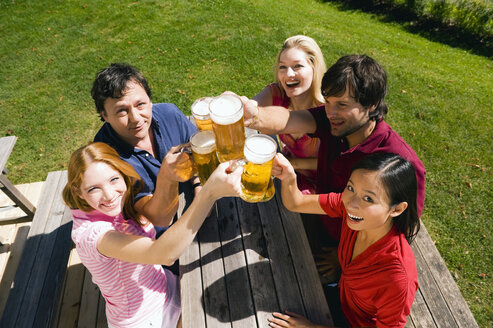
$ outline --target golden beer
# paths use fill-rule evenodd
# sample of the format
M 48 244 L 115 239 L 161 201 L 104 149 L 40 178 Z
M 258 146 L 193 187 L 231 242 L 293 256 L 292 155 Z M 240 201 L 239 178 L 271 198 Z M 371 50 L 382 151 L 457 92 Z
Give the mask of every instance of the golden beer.
M 209 177 L 219 164 L 216 153 L 216 149 L 214 135 L 213 131 L 198 131 L 190 138 L 192 153 L 193 158 L 198 171 L 198 175 L 201 183 L 203 186 Z
M 217 156 L 220 162 L 225 162 L 230 160 L 243 158 L 243 150 L 245 143 L 245 135 L 243 115 L 243 106 L 240 98 L 234 95 L 220 95 L 212 100 L 209 106 L 210 114 L 212 121 L 213 130 L 215 135 Z
M 269 136 L 261 134 L 253 135 L 246 139 L 244 150 L 244 154 L 246 161 L 241 179 L 241 185 L 242 193 L 241 198 L 248 202 L 258 202 L 263 200 L 271 179 L 271 174 L 273 159 L 276 153 L 277 145 L 275 141 Z
M 210 116 L 209 109 L 209 105 L 213 98 L 211 97 L 203 97 L 198 99 L 193 103 L 191 107 L 191 111 L 197 126 L 199 130 L 203 130 L 212 131 L 212 122 Z
M 273 177 L 271 176 L 269 181 L 267 189 L 261 201 L 264 202 L 268 201 L 273 198 L 273 197 L 275 193 L 275 185 L 274 187 Z

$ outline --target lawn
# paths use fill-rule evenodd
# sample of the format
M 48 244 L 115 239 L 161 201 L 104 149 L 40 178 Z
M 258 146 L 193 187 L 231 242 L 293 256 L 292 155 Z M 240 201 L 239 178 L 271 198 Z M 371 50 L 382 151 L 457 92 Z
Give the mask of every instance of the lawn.
M 404 26 L 376 15 L 342 9 L 336 4 L 314 0 L 282 1 L 257 0 L 121 1 L 96 0 L 78 1 L 28 1 L 0 0 L 0 76 L 0 136 L 15 135 L 19 138 L 8 164 L 10 178 L 17 184 L 44 180 L 49 171 L 66 169 L 70 152 L 91 140 L 101 124 L 89 94 L 95 72 L 113 62 L 124 61 L 139 67 L 148 79 L 154 93 L 153 102 L 174 102 L 186 115 L 195 98 L 229 90 L 251 97 L 272 81 L 272 65 L 276 54 L 284 39 L 294 34 L 306 34 L 318 41 L 329 67 L 343 54 L 364 53 L 376 59 L 388 72 L 389 84 L 387 121 L 415 150 L 427 169 L 426 203 L 422 219 L 481 327 L 493 327 L 492 261 L 493 223 L 490 216 L 493 209 L 492 177 L 493 149 L 492 107 L 493 63 L 491 59 L 477 55 L 472 51 L 430 40 L 410 32 Z

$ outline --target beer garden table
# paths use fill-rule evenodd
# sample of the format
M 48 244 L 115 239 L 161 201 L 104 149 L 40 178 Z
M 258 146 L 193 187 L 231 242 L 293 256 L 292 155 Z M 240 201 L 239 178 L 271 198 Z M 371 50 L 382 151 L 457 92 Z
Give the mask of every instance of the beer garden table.
M 287 210 L 282 204 L 280 193 L 276 191 L 276 196 L 268 202 L 255 204 L 248 203 L 238 198 L 225 198 L 218 200 L 209 217 L 205 221 L 193 243 L 180 259 L 180 271 L 183 328 L 218 327 L 267 327 L 272 312 L 288 310 L 303 315 L 313 322 L 319 324 L 332 325 L 332 318 L 319 279 L 300 216 Z M 280 190 L 279 181 L 276 181 L 276 189 Z
M 17 140 L 17 136 L 0 137 L 0 189 L 13 201 L 15 205 L 23 210 L 26 216 L 19 218 L 7 218 L 0 220 L 0 224 L 6 224 L 23 222 L 32 220 L 35 212 L 35 206 L 14 186 L 6 176 L 8 172 L 5 166 Z M 3 208 L 4 210 L 9 208 Z

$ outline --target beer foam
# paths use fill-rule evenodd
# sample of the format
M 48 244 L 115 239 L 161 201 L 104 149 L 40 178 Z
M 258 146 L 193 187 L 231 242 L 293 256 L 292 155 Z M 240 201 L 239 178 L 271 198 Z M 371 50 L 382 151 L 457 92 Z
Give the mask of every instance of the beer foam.
M 211 97 L 204 97 L 199 99 L 198 99 L 191 105 L 192 114 L 200 116 L 204 116 L 208 117 L 209 115 L 209 105 L 213 98 Z
M 277 145 L 275 141 L 270 137 L 266 135 L 260 134 L 256 134 L 258 135 L 253 135 L 246 139 L 245 144 L 244 151 L 244 155 L 247 161 L 256 164 L 261 164 L 266 162 L 270 160 L 275 156 L 277 149 Z
M 211 102 L 209 106 L 210 114 L 211 119 L 217 124 L 224 125 L 232 124 L 240 120 L 243 116 L 243 106 L 240 98 L 235 95 L 226 94 L 214 98 Z
M 214 133 L 211 131 L 200 131 L 196 133 L 190 138 L 190 140 L 192 149 L 195 153 L 200 154 L 207 154 L 214 150 L 215 148 L 215 142 Z

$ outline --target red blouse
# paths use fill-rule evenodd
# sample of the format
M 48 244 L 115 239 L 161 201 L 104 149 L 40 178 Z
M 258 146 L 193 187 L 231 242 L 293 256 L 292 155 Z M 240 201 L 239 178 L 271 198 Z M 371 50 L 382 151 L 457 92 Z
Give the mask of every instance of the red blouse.
M 385 327 L 404 327 L 412 306 L 418 286 L 416 265 L 413 252 L 402 233 L 398 232 L 395 226 L 382 238 L 370 246 L 362 253 L 352 260 L 352 254 L 358 232 L 349 228 L 346 222 L 347 218 L 347 213 L 341 199 L 341 194 L 332 193 L 319 195 L 319 203 L 327 214 L 331 217 L 342 217 L 343 221 L 338 251 L 342 272 L 339 283 L 341 306 L 347 320 L 352 327 L 372 326 Z

